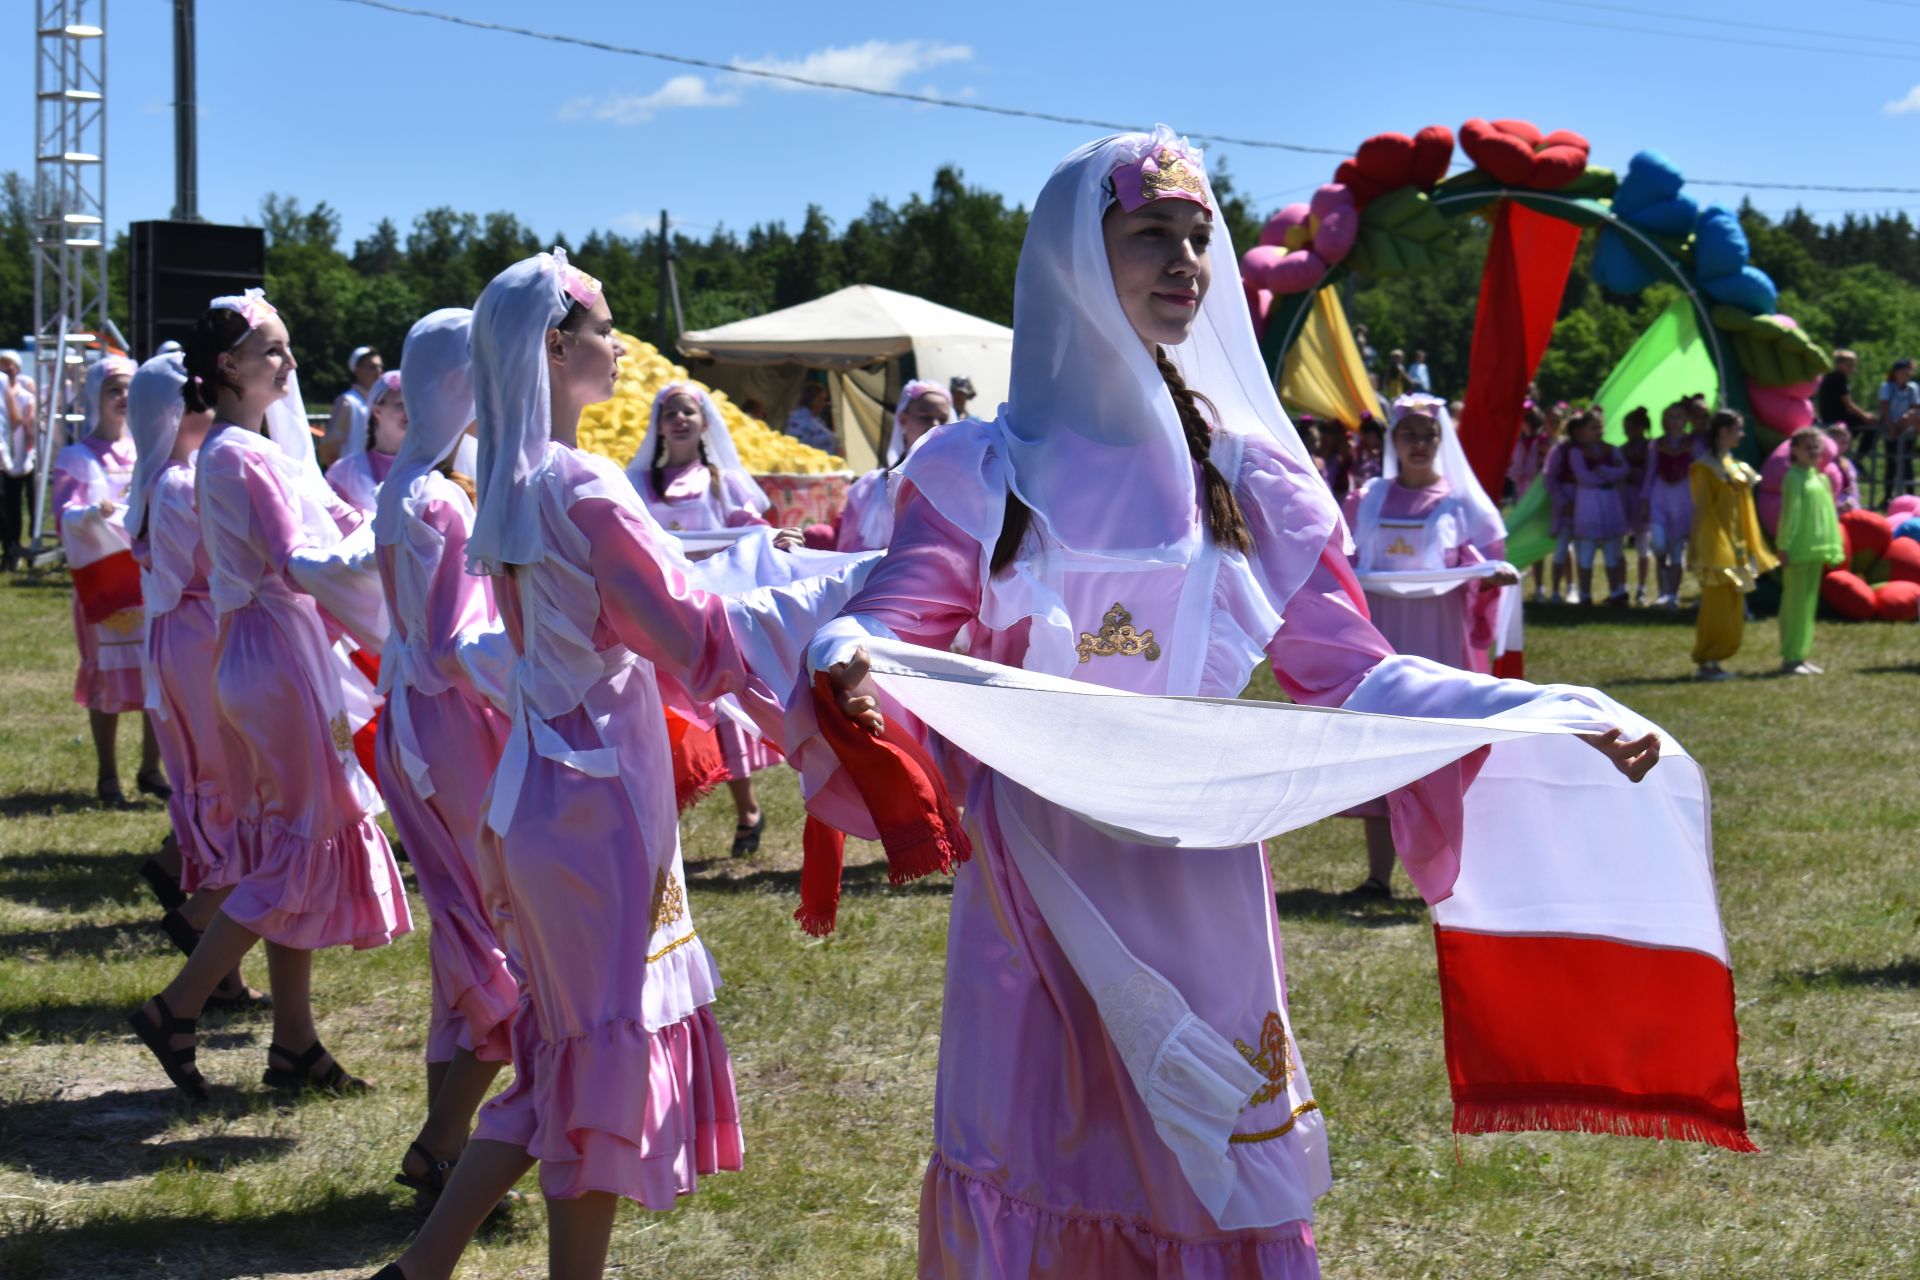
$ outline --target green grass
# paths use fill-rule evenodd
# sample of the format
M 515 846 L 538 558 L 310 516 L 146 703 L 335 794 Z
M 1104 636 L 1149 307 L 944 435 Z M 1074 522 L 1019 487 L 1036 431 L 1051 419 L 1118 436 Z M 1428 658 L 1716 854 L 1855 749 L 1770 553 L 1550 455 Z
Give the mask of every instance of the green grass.
M 1426 915 L 1408 901 L 1359 911 L 1333 897 L 1362 874 L 1358 824 L 1330 821 L 1274 845 L 1295 1019 L 1331 1133 L 1336 1189 L 1320 1203 L 1317 1233 L 1329 1277 L 1911 1276 L 1920 1273 L 1920 793 L 1909 763 L 1920 756 L 1920 629 L 1823 625 L 1815 655 L 1831 673 L 1818 681 L 1751 678 L 1704 688 L 1689 682 L 1687 615 L 1538 610 L 1527 655 L 1535 678 L 1599 684 L 1671 729 L 1705 763 L 1714 787 L 1719 879 L 1738 981 L 1747 1103 L 1761 1155 L 1579 1135 L 1452 1138 Z M 204 1111 L 179 1104 L 120 1018 L 176 968 L 134 863 L 165 831 L 159 806 L 112 813 L 90 807 L 91 760 L 81 713 L 69 702 L 72 658 L 64 589 L 0 579 L 0 1213 L 0 1277 L 365 1275 L 397 1253 L 418 1221 L 407 1194 L 388 1181 L 420 1118 L 427 976 L 424 928 L 389 949 L 319 956 L 315 984 L 324 1037 L 348 1065 L 384 1086 L 365 1099 L 277 1105 L 255 1087 L 270 1027 L 257 1018 L 206 1023 L 201 1062 L 221 1092 Z M 929 1145 L 947 900 L 944 882 L 889 889 L 870 851 L 856 851 L 838 934 L 822 944 L 790 922 L 799 855 L 798 799 L 789 774 L 764 786 L 771 817 L 767 850 L 749 864 L 724 859 L 732 815 L 724 794 L 707 800 L 685 826 L 694 912 L 728 980 L 717 1009 L 735 1057 L 748 1138 L 748 1171 L 714 1178 L 666 1216 L 622 1209 L 613 1273 L 679 1278 L 911 1275 L 918 1183 Z M 535 1202 L 470 1250 L 463 1276 L 544 1275 L 544 1216 Z M 1734 669 L 1753 676 L 1775 666 L 1775 630 L 1757 623 Z

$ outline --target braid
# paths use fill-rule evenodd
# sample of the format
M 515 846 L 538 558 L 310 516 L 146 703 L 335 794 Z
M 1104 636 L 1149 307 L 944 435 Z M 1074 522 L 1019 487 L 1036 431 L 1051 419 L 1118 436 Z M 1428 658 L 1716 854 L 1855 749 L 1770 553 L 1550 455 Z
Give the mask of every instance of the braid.
M 650 480 L 657 497 L 664 500 L 666 496 L 664 472 L 665 468 L 663 458 L 665 438 L 656 421 L 654 425 L 655 447 L 649 466 Z
M 722 474 L 718 465 L 712 462 L 708 450 L 704 432 L 698 437 L 699 459 L 709 472 L 711 478 L 713 489 L 716 493 L 722 493 Z
M 1201 466 L 1205 488 L 1204 511 L 1209 534 L 1218 547 L 1247 553 L 1253 549 L 1252 538 L 1243 513 L 1228 481 L 1211 459 L 1212 428 L 1201 409 L 1203 403 L 1212 408 L 1211 403 L 1190 388 L 1163 348 L 1155 346 L 1155 362 L 1166 384 L 1181 422 L 1191 456 Z

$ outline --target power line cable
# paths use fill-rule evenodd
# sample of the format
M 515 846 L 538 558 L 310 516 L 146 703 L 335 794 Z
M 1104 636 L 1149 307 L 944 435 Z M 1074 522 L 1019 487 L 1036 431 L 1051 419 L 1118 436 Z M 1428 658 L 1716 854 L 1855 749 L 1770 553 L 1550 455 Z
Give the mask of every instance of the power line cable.
M 337 0 L 342 3 L 465 27 L 731 74 L 923 105 L 1008 117 L 1120 131 L 1140 129 L 1138 125 L 878 88 L 640 48 L 397 4 L 384 0 Z M 1765 190 L 1812 191 L 1851 194 L 1920 194 L 1920 188 L 1792 183 L 1688 178 L 1690 184 Z M 1354 154 L 1354 148 L 1333 148 L 1196 131 L 1187 135 L 1195 139 L 1255 148 L 1348 158 Z M 1597 24 L 1442 0 L 1400 0 L 1404 3 L 1503 16 L 1516 16 L 1625 30 L 1646 30 L 1613 24 Z M 1727 43 L 1733 36 L 1662 32 L 1690 39 Z M 1767 47 L 1798 48 L 1774 43 Z
M 1710 26 L 1724 30 L 1729 21 L 1726 17 L 1706 16 L 1602 2 L 1598 0 L 1543 0 L 1549 4 L 1564 7 L 1614 13 Z M 1920 49 L 1920 41 L 1877 36 L 1857 36 L 1828 29 L 1806 28 L 1753 22 L 1743 16 L 1739 21 L 1740 29 L 1804 36 L 1819 39 L 1847 41 L 1882 46 L 1901 46 Z
M 1802 44 L 1755 39 L 1722 32 L 1713 34 L 1670 30 L 1637 25 L 1465 3 L 1454 0 L 1397 0 L 1400 4 L 1519 19 L 1535 22 L 1711 43 L 1723 47 L 1730 44 L 1791 51 L 1802 54 L 1821 54 L 1846 58 L 1887 60 L 1911 63 L 1915 55 L 1908 53 L 1809 47 Z

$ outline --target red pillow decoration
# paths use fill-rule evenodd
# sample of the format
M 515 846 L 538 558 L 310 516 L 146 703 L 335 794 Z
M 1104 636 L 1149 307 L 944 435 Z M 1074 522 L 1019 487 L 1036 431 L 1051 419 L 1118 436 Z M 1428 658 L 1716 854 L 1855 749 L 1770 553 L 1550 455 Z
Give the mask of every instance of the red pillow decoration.
M 1540 130 L 1529 122 L 1516 120 L 1487 121 L 1476 117 L 1462 126 L 1459 143 L 1475 165 L 1505 185 L 1547 190 L 1568 186 L 1586 172 L 1590 147 L 1585 137 L 1564 129 L 1543 136 Z
M 1416 186 L 1429 192 L 1445 175 L 1454 151 L 1453 133 L 1442 125 L 1424 127 L 1413 137 L 1393 132 L 1378 134 L 1361 143 L 1354 158 L 1341 163 L 1333 180 L 1350 188 L 1357 207 L 1363 208 L 1372 200 L 1406 186 Z

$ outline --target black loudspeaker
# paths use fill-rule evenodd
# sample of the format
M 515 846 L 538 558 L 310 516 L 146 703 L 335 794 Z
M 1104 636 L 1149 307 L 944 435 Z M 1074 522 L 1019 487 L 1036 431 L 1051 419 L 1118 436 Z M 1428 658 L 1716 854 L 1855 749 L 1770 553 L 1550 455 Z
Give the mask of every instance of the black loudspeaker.
M 159 220 L 132 223 L 130 227 L 129 290 L 130 332 L 126 335 L 139 359 L 149 358 L 160 344 L 170 339 L 184 343 L 213 298 L 264 285 L 266 249 L 263 228 Z

